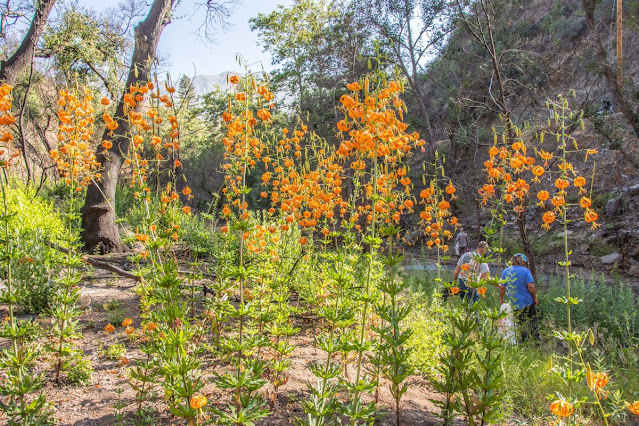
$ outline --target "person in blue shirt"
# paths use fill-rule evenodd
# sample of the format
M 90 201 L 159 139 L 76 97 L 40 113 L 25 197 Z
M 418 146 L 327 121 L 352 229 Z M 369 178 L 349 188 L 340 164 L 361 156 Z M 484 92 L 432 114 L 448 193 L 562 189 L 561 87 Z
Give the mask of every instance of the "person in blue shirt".
M 501 277 L 502 283 L 499 288 L 500 299 L 501 305 L 506 301 L 511 302 L 521 341 L 525 341 L 530 335 L 535 341 L 539 341 L 538 322 L 536 307 L 539 303 L 536 292 L 534 280 L 530 271 L 527 267 L 527 259 L 525 255 L 521 253 L 517 253 L 511 259 L 511 265 L 503 271 Z

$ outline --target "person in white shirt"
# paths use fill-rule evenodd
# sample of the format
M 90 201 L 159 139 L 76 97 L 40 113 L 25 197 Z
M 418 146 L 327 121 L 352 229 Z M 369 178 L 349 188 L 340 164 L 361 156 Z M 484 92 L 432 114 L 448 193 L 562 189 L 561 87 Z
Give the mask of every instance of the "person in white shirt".
M 478 281 L 489 277 L 490 272 L 488 263 L 483 263 L 478 260 L 487 254 L 489 247 L 485 241 L 481 241 L 478 245 L 477 250 L 472 252 L 467 252 L 462 255 L 458 261 L 453 274 L 453 283 L 458 282 L 458 286 L 462 298 L 474 303 L 479 299 L 479 295 L 475 288 L 466 284 L 471 280 Z

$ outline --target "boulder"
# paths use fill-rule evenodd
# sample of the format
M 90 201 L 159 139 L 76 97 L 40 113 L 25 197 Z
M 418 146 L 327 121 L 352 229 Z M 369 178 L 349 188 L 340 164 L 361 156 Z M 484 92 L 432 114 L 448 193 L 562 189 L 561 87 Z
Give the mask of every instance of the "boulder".
M 605 208 L 606 216 L 611 217 L 619 215 L 623 213 L 623 203 L 622 198 L 618 197 L 610 200 L 606 203 Z
M 622 257 L 621 253 L 615 252 L 610 254 L 600 257 L 600 262 L 605 265 L 611 265 L 619 261 Z
M 639 184 L 637 184 L 628 188 L 628 189 L 627 193 L 631 196 L 635 196 L 639 195 Z

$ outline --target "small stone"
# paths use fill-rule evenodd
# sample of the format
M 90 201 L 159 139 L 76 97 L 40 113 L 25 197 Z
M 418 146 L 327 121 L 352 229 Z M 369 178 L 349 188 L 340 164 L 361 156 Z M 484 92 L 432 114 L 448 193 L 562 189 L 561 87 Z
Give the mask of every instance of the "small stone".
M 600 262 L 605 265 L 610 265 L 615 263 L 619 261 L 622 257 L 620 253 L 616 252 L 600 257 Z
M 79 303 L 82 308 L 86 308 L 91 306 L 92 302 L 92 299 L 90 295 L 82 294 L 79 299 Z
M 639 183 L 628 188 L 628 194 L 632 196 L 636 196 L 639 195 Z

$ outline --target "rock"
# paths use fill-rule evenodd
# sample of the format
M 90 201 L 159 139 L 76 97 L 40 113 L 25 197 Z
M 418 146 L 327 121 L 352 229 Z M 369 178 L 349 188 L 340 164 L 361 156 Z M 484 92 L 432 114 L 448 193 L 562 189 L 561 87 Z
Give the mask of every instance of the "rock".
M 605 265 L 610 265 L 615 263 L 619 261 L 622 257 L 620 253 L 616 252 L 600 257 L 600 262 Z
M 635 196 L 639 195 L 639 184 L 637 184 L 628 188 L 628 189 L 627 193 L 631 196 Z
M 618 239 L 616 235 L 615 236 L 614 234 L 609 236 L 604 239 L 604 243 L 610 245 L 616 244 Z
M 618 244 L 621 246 L 623 246 L 626 241 L 628 235 L 631 235 L 627 230 L 623 229 L 618 232 Z
M 606 203 L 605 210 L 607 216 L 610 217 L 616 216 L 622 214 L 623 206 L 622 199 L 619 197 L 610 200 Z
M 589 245 L 587 244 L 580 244 L 582 245 L 578 245 L 576 249 L 578 254 L 583 255 L 587 255 L 589 251 Z
M 91 306 L 92 302 L 92 299 L 90 295 L 82 294 L 79 299 L 79 303 L 82 308 L 86 308 Z

